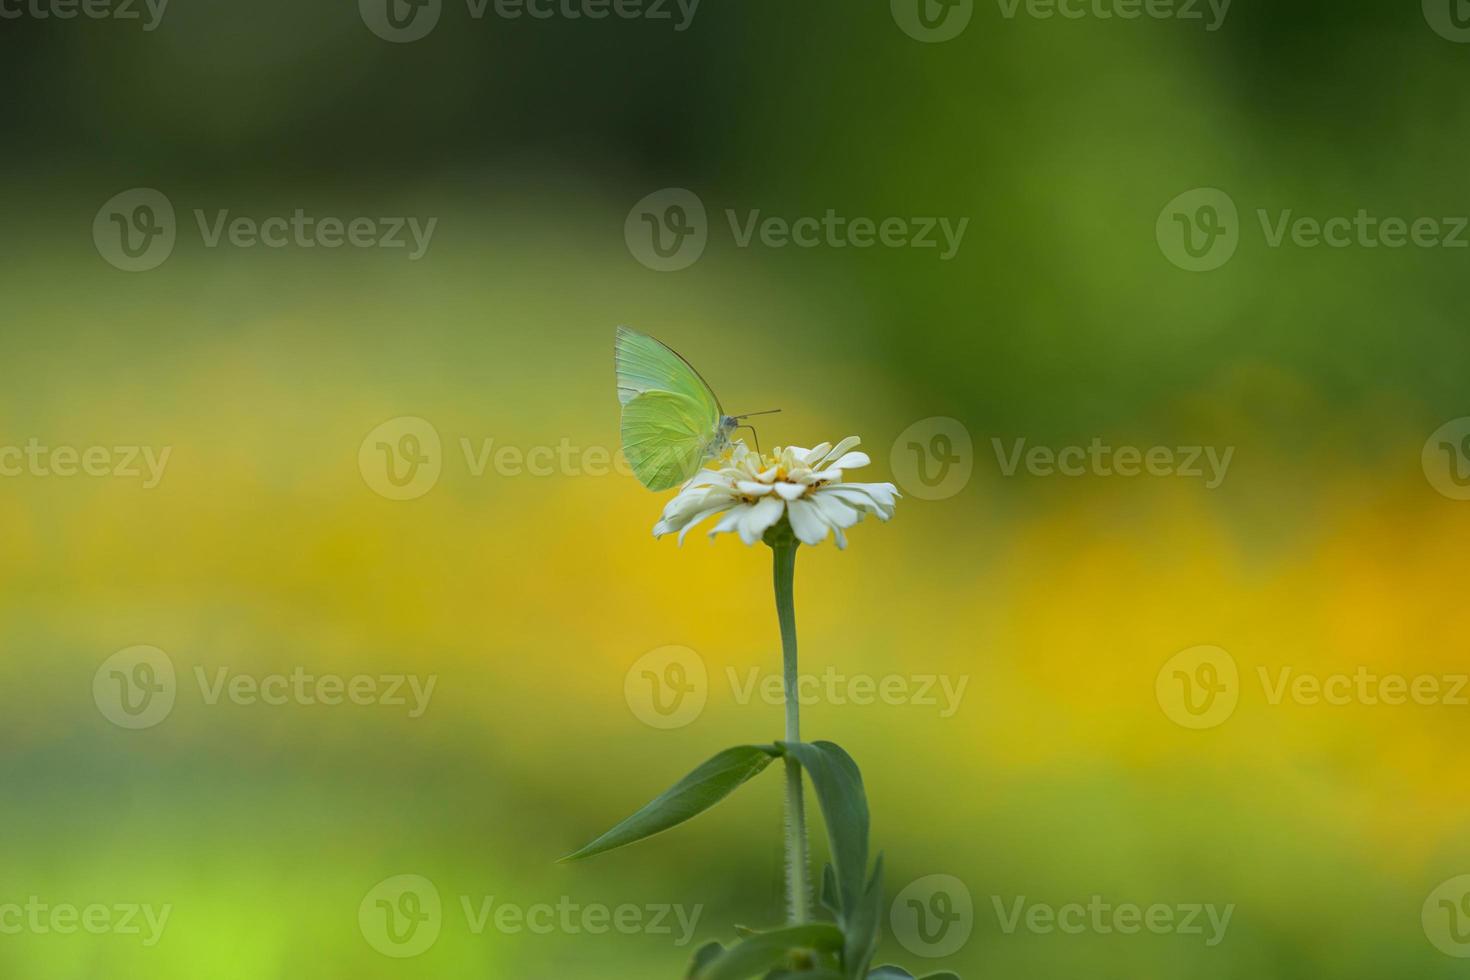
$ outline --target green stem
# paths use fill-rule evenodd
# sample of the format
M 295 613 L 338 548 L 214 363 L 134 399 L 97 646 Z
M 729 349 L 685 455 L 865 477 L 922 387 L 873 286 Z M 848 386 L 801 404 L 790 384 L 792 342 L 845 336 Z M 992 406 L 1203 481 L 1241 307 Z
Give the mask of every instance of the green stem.
M 797 640 L 794 607 L 794 566 L 798 543 L 787 527 L 784 532 L 772 535 L 768 540 L 773 550 L 773 572 L 775 596 L 783 649 L 783 674 L 785 701 L 785 741 L 800 742 Z M 807 921 L 811 904 L 811 891 L 802 777 L 800 765 L 788 755 L 785 760 L 786 778 L 786 804 L 785 849 L 789 924 L 800 924 Z

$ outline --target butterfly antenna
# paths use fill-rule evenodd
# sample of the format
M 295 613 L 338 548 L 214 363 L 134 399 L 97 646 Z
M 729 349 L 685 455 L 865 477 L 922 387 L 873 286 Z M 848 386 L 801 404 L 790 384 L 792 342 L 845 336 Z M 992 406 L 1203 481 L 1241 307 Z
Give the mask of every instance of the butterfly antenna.
M 775 409 L 732 416 L 736 420 L 743 420 L 752 417 L 774 414 L 781 412 L 781 409 Z M 735 427 L 738 429 L 746 429 L 750 431 L 756 444 L 756 451 L 758 455 L 762 455 L 759 442 L 758 434 L 752 425 L 747 424 Z
M 735 427 L 738 430 L 742 429 L 750 431 L 755 442 L 757 455 L 762 455 L 759 442 L 758 434 L 754 426 L 746 424 Z

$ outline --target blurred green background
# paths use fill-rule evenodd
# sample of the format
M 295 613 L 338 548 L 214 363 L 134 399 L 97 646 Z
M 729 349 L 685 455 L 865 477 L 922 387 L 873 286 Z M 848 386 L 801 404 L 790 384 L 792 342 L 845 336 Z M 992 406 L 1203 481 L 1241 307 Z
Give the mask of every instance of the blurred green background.
M 959 34 L 932 44 L 904 31 L 902 3 L 702 3 L 692 17 L 512 18 L 445 0 L 435 28 L 410 42 L 385 41 L 349 0 L 171 3 L 158 21 L 43 17 L 31 0 L 1 21 L 0 447 L 170 447 L 163 477 L 0 476 L 0 974 L 19 978 L 678 977 L 696 944 L 780 917 L 780 780 L 775 771 L 667 837 L 581 865 L 553 864 L 724 746 L 780 737 L 781 707 L 737 698 L 725 678 L 779 669 L 766 549 L 649 536 L 663 502 L 625 475 L 473 466 L 463 448 L 616 450 L 611 331 L 622 322 L 666 340 L 697 364 L 731 410 L 785 409 L 760 425 L 762 443 L 806 445 L 861 434 L 874 463 L 852 479 L 897 480 L 907 492 L 894 523 L 854 528 L 849 549 L 802 549 L 796 594 L 805 669 L 873 677 L 939 675 L 968 686 L 952 716 L 921 704 L 811 704 L 804 733 L 842 743 L 863 765 L 892 896 L 932 874 L 959 878 L 975 906 L 968 938 L 932 960 L 890 928 L 879 959 L 976 978 L 1462 976 L 1423 906 L 1440 884 L 1470 871 L 1470 791 L 1458 773 L 1467 706 L 1270 703 L 1256 673 L 1454 675 L 1467 669 L 1458 616 L 1470 505 L 1437 492 L 1424 441 L 1466 408 L 1465 251 L 1452 247 L 1272 247 L 1256 215 L 1448 217 L 1467 214 L 1467 47 L 1436 28 L 1437 7 L 1236 0 L 1217 29 L 1180 17 L 1043 17 L 977 1 Z M 1006 475 L 992 444 L 1234 447 L 1220 487 L 1181 477 Z M 429 249 L 208 247 L 193 212 L 263 220 L 302 209 L 315 217 L 436 219 Z M 968 218 L 960 249 L 739 247 L 725 214 L 797 217 Z M 410 674 L 437 685 L 421 717 L 393 705 L 208 702 L 194 676 Z M 1222 942 L 1184 934 L 1005 931 L 994 905 L 1088 903 L 1235 906 Z M 701 908 L 696 932 L 476 929 L 463 908 L 494 904 Z M 1155 682 L 1171 656 L 1208 643 L 1239 663 L 1238 707 L 1225 722 L 1198 731 L 1173 723 Z M 1155 229 L 1165 205 L 1194 188 L 1221 188 L 1239 209 L 1234 257 L 1206 273 L 1181 270 Z M 670 644 L 694 650 L 710 676 L 705 710 L 672 731 L 645 725 L 624 684 L 642 656 Z M 383 955 L 358 920 L 381 882 L 407 873 L 431 880 L 444 905 L 437 942 L 412 959 Z M 114 725 L 93 685 L 110 656 L 139 644 L 162 649 L 177 673 L 174 709 L 149 728 Z M 387 499 L 358 451 L 378 425 L 406 416 L 428 420 L 440 438 L 438 482 L 413 500 Z M 149 271 L 123 272 L 93 219 L 129 188 L 156 188 L 176 210 L 174 250 Z M 689 188 L 706 208 L 707 248 L 687 268 L 658 272 L 638 260 L 636 203 L 667 188 Z M 169 905 L 162 937 L 8 928 L 5 905 Z M 909 427 L 955 418 L 972 439 L 969 483 L 933 501 L 904 474 Z

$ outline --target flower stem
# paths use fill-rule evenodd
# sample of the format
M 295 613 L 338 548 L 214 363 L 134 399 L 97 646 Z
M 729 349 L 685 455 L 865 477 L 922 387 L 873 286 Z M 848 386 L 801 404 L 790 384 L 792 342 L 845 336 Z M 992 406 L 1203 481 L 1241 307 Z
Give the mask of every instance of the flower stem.
M 794 601 L 794 566 L 798 543 L 787 528 L 784 534 L 777 534 L 768 539 L 773 551 L 773 573 L 775 597 L 782 641 L 785 706 L 785 741 L 800 742 L 800 706 L 798 696 L 798 661 Z M 789 924 L 800 924 L 807 921 L 811 903 L 811 891 L 802 776 L 800 765 L 789 754 L 785 759 L 786 781 L 785 816 L 785 849 Z

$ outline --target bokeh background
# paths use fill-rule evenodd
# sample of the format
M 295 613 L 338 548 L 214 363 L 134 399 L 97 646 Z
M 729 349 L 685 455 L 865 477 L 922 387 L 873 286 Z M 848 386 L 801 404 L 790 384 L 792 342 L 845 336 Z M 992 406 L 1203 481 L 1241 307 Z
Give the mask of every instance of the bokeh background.
M 692 949 L 663 934 L 473 932 L 459 902 L 702 905 L 697 943 L 780 917 L 780 777 L 773 771 L 686 828 L 583 865 L 553 864 L 722 747 L 780 736 L 781 707 L 733 697 L 726 672 L 778 669 L 768 552 L 696 534 L 682 547 L 649 535 L 663 501 L 623 474 L 473 472 L 462 446 L 617 448 L 611 333 L 622 322 L 666 339 L 697 364 L 731 410 L 785 409 L 759 426 L 763 442 L 805 445 L 858 433 L 874 461 L 858 478 L 901 481 L 909 427 L 954 418 L 972 438 L 969 482 L 937 501 L 909 492 L 892 524 L 854 528 L 849 549 L 802 549 L 796 579 L 804 667 L 872 677 L 941 675 L 969 685 L 953 716 L 919 704 L 811 704 L 805 734 L 841 742 L 863 765 L 892 893 L 931 874 L 956 876 L 974 900 L 973 932 L 952 954 L 926 961 L 889 935 L 880 959 L 972 977 L 1460 977 L 1420 912 L 1439 883 L 1470 871 L 1465 705 L 1270 704 L 1256 673 L 1454 675 L 1468 669 L 1460 616 L 1470 504 L 1439 493 L 1420 451 L 1437 428 L 1466 414 L 1465 250 L 1269 246 L 1254 215 L 1470 215 L 1465 172 L 1469 51 L 1416 6 L 1237 0 L 1217 31 L 1195 19 L 1039 18 L 976 0 L 964 31 L 939 44 L 910 37 L 887 3 L 706 3 L 690 21 L 478 18 L 449 0 L 434 31 L 409 44 L 378 38 L 351 1 L 174 2 L 151 32 L 138 21 L 20 17 L 1 21 L 0 445 L 172 447 L 163 480 L 26 474 L 0 479 L 0 903 L 171 905 L 161 942 L 123 935 L 0 934 L 0 974 L 30 980 L 118 978 L 678 977 Z M 723 213 L 818 216 L 969 218 L 961 250 L 737 247 Z M 192 211 L 264 217 L 435 217 L 430 250 L 204 247 Z M 1110 445 L 1234 447 L 1226 480 L 1004 475 L 991 440 L 1057 447 Z M 229 673 L 410 674 L 438 679 L 430 708 L 207 703 L 194 676 Z M 993 904 L 1088 902 L 1235 905 L 1222 943 L 1187 935 L 1004 932 Z M 127 731 L 98 710 L 93 677 L 113 653 L 143 643 L 165 651 L 178 674 L 175 708 L 155 727 Z M 1162 207 L 1192 188 L 1222 188 L 1240 209 L 1238 252 L 1213 272 L 1181 271 L 1154 233 Z M 688 268 L 664 273 L 640 264 L 623 231 L 635 202 L 670 186 L 691 189 L 708 209 L 708 248 Z M 116 193 L 159 189 L 177 210 L 177 247 L 151 272 L 119 271 L 93 241 L 93 218 Z M 424 875 L 445 902 L 440 938 L 417 958 L 383 956 L 359 929 L 358 907 L 380 880 Z M 624 696 L 630 667 L 666 644 L 696 650 L 711 678 L 704 712 L 674 731 L 645 725 Z M 1198 731 L 1171 721 L 1155 682 L 1170 657 L 1208 643 L 1239 664 L 1238 707 L 1225 722 Z M 438 484 L 411 501 L 374 493 L 358 449 L 377 425 L 404 416 L 428 420 L 442 439 Z

